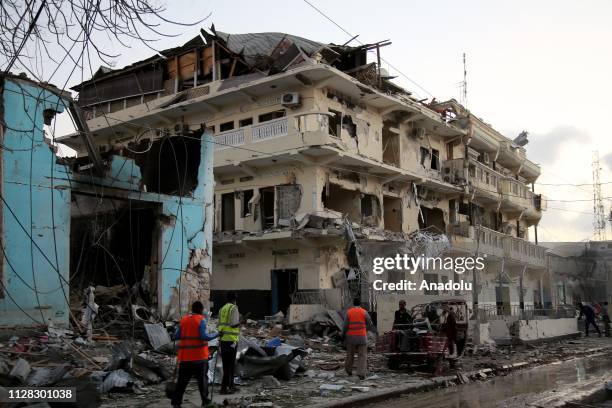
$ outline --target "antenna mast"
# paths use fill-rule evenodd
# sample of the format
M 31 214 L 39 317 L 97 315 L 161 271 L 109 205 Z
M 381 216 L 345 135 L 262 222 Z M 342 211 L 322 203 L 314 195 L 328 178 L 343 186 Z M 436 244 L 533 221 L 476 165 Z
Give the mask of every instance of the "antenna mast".
M 593 231 L 594 239 L 599 241 L 606 240 L 606 218 L 601 189 L 600 174 L 601 170 L 598 151 L 593 151 L 592 172 L 593 170 L 593 211 L 594 215 L 593 226 Z
M 461 84 L 461 104 L 466 107 L 467 101 L 467 77 L 466 58 L 466 54 L 464 51 L 463 56 L 463 80 Z

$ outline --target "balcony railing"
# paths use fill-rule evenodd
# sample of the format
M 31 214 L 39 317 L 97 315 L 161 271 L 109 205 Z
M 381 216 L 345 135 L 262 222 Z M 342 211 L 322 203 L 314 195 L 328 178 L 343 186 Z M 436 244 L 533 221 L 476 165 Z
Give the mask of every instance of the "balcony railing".
M 286 136 L 288 133 L 288 118 L 284 117 L 285 118 L 281 118 L 252 126 L 252 133 L 251 142 L 257 142 L 263 140 L 279 137 Z
M 233 146 L 239 146 L 245 143 L 245 129 L 239 129 L 223 132 L 218 134 L 214 136 L 215 144 L 215 149 L 220 150 L 229 148 Z
M 546 263 L 546 258 L 545 256 L 546 248 L 522 239 L 510 236 L 507 236 L 504 245 L 505 256 L 514 261 L 521 262 L 544 267 Z
M 216 143 L 215 150 L 222 150 L 251 143 L 255 143 L 294 135 L 301 133 L 316 132 L 326 137 L 328 126 L 328 118 L 325 113 L 313 112 L 307 112 L 301 114 L 288 116 L 257 124 L 242 127 L 238 129 L 217 133 L 214 138 Z M 322 144 L 318 140 L 315 144 Z
M 478 310 L 479 321 L 484 322 L 492 320 L 499 320 L 510 317 L 514 317 L 523 320 L 546 319 L 551 319 L 572 318 L 576 316 L 576 312 L 575 308 L 561 305 L 550 308 L 542 308 L 531 305 L 524 305 L 522 309 L 519 305 L 506 304 L 488 305 L 479 305 Z
M 466 224 L 449 226 L 448 232 L 452 244 L 455 249 L 481 254 L 486 254 L 500 258 L 505 257 L 511 261 L 542 267 L 546 267 L 546 248 L 532 243 L 523 239 L 518 238 L 481 226 L 470 226 Z

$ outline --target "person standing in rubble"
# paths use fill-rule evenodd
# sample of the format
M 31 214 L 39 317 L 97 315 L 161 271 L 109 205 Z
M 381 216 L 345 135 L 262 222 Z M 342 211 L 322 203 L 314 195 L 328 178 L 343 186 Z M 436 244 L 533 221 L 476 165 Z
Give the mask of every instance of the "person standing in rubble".
M 237 298 L 235 291 L 227 293 L 227 303 L 220 309 L 219 316 L 219 324 L 218 329 L 221 334 L 220 345 L 223 369 L 223 373 L 222 384 L 220 394 L 231 394 L 237 392 L 234 383 L 234 377 L 237 349 L 237 345 L 240 333 L 240 327 L 239 311 L 236 304 Z
M 208 345 L 208 341 L 218 337 L 218 333 L 208 334 L 206 330 L 206 320 L 203 314 L 204 310 L 203 304 L 199 301 L 196 301 L 192 304 L 191 313 L 185 316 L 181 319 L 180 324 L 175 333 L 175 339 L 178 343 L 178 378 L 176 388 L 171 401 L 172 407 L 181 407 L 183 396 L 187 386 L 192 377 L 196 378 L 197 383 L 203 406 L 211 402 L 208 398 L 208 378 L 207 378 L 209 354 Z
M 412 317 L 406 308 L 406 300 L 399 300 L 399 308 L 394 315 L 393 330 L 399 330 L 405 329 L 409 328 L 405 325 L 411 324 L 413 321 Z
M 595 321 L 596 317 L 595 309 L 590 305 L 581 302 L 580 307 L 580 313 L 579 320 L 583 315 L 585 318 L 585 336 L 588 337 L 589 335 L 589 325 L 593 325 L 600 337 L 603 336 L 601 332 Z
M 365 379 L 367 368 L 367 328 L 374 328 L 371 319 L 366 310 L 361 307 L 361 303 L 359 298 L 355 298 L 353 302 L 353 307 L 348 309 L 346 316 L 342 333 L 345 338 L 345 342 L 347 353 L 345 364 L 345 370 L 349 376 L 352 375 L 354 354 L 356 352 L 358 356 L 357 367 L 357 374 L 360 379 Z
M 444 310 L 443 312 L 444 318 L 443 329 L 446 336 L 449 349 L 449 357 L 455 357 L 457 354 L 457 344 L 456 346 L 457 338 L 457 322 L 455 313 L 453 308 L 451 306 L 450 310 Z

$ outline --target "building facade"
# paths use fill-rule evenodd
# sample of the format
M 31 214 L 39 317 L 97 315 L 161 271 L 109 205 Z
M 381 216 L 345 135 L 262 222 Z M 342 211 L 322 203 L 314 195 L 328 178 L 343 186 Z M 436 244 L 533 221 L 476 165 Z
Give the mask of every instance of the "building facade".
M 91 80 L 75 88 L 97 146 L 103 151 L 143 148 L 159 140 L 168 132 L 185 135 L 203 129 L 214 134 L 214 248 L 212 288 L 212 302 L 219 306 L 227 290 L 239 291 L 241 309 L 259 317 L 284 312 L 302 319 L 322 308 L 341 309 L 354 296 L 359 296 L 372 310 L 395 297 L 464 297 L 471 306 L 472 315 L 518 316 L 522 310 L 542 308 L 551 301 L 544 248 L 529 241 L 528 228 L 538 226 L 546 200 L 533 192 L 532 186 L 541 169 L 527 158 L 525 148 L 509 140 L 455 101 L 423 103 L 395 84 L 379 65 L 368 62 L 368 53 L 379 53 L 386 42 L 356 47 L 320 43 L 281 33 L 235 34 L 202 31 L 201 35 L 181 47 L 162 52 L 165 58 L 153 57 L 116 71 L 100 70 Z M 450 257 L 483 256 L 485 270 L 460 274 L 442 268 L 421 270 L 412 275 L 402 270 L 388 270 L 379 277 L 390 283 L 404 279 L 437 283 L 464 281 L 474 286 L 472 290 L 427 289 L 397 294 L 371 289 L 378 276 L 371 268 L 375 257 L 393 257 L 396 253 L 429 254 Z M 80 153 L 85 152 L 79 138 L 63 140 Z M 174 158 L 166 154 L 159 159 L 172 164 Z

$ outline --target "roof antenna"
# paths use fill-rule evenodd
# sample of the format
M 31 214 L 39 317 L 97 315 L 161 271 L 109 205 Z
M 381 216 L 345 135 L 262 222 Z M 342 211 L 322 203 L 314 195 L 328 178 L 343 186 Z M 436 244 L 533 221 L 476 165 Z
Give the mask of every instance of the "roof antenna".
M 461 84 L 461 104 L 465 107 L 467 104 L 467 77 L 466 58 L 466 54 L 464 51 L 463 56 L 463 80 Z

